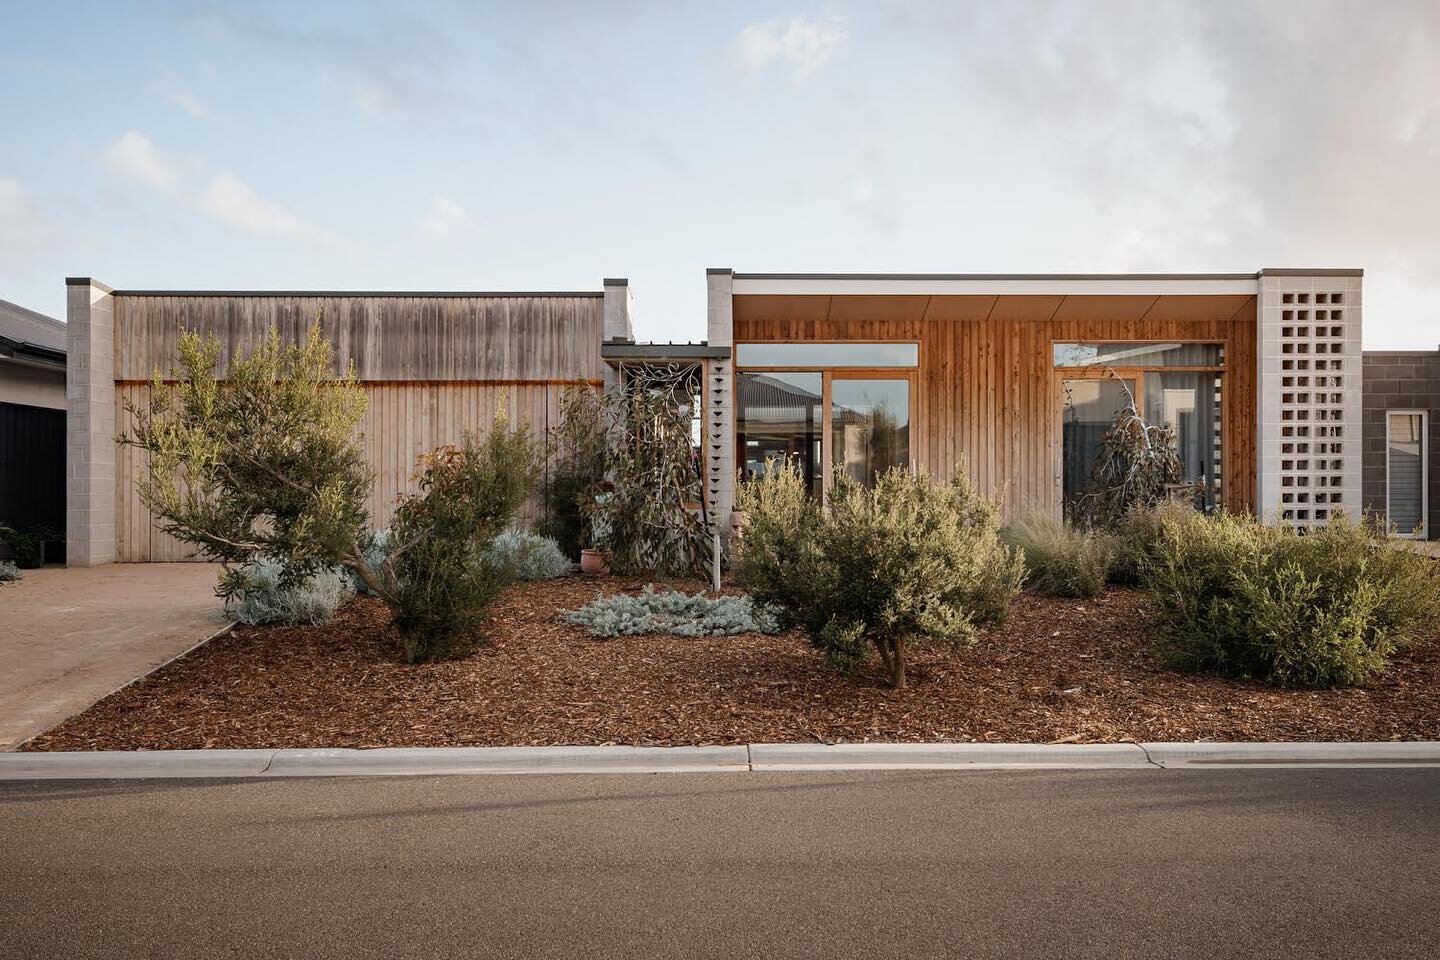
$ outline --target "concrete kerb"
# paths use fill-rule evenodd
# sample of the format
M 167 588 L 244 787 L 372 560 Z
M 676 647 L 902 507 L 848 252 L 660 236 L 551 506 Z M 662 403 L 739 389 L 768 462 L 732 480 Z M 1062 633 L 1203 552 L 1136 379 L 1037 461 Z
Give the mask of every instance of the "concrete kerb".
M 245 778 L 521 774 L 545 774 L 909 770 L 1081 770 L 1118 769 L 1179 771 L 1230 768 L 1440 767 L 1440 741 L 1398 743 L 1130 743 L 1077 745 L 1009 744 L 763 744 L 705 747 L 635 747 L 629 746 L 424 748 L 131 751 L 0 754 L 0 780 Z

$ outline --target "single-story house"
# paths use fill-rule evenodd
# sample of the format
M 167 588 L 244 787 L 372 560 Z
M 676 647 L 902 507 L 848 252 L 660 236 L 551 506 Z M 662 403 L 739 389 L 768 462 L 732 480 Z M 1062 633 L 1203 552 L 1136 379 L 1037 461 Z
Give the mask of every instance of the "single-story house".
M 318 320 L 345 364 L 353 360 L 372 403 L 363 428 L 377 481 L 372 513 L 382 524 L 420 453 L 485 423 L 501 396 L 516 415 L 542 429 L 553 423 L 565 385 L 615 383 L 634 363 L 689 366 L 709 517 L 727 523 L 737 481 L 777 455 L 795 457 L 820 496 L 841 470 L 862 480 L 893 463 L 944 475 L 962 464 L 984 491 L 1003 496 L 1010 512 L 1036 508 L 1058 514 L 1085 479 L 1106 424 L 1130 395 L 1145 415 L 1175 429 L 1187 482 L 1213 504 L 1307 527 L 1362 506 L 1362 271 L 1357 269 L 1271 269 L 1235 274 L 772 274 L 708 270 L 707 337 L 689 345 L 635 342 L 626 280 L 607 280 L 597 292 L 445 293 L 116 290 L 85 277 L 69 280 L 71 430 L 69 508 L 72 563 L 183 558 L 186 550 L 158 533 L 133 491 L 141 460 L 113 442 L 124 399 L 141 399 L 152 370 L 169 363 L 181 328 L 219 336 L 227 357 L 272 326 L 293 337 Z
M 0 522 L 21 530 L 43 529 L 54 532 L 55 538 L 47 544 L 47 557 L 62 560 L 65 519 L 66 326 L 54 319 L 5 300 L 0 300 Z

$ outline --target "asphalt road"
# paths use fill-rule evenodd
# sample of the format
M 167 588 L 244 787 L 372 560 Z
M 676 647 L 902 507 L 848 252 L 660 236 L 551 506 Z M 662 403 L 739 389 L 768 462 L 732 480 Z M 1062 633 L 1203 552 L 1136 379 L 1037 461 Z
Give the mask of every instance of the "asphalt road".
M 1094 957 L 1431 958 L 1440 954 L 1440 769 L 1170 772 L 939 772 L 20 783 L 0 784 L 0 957 L 557 957 Z

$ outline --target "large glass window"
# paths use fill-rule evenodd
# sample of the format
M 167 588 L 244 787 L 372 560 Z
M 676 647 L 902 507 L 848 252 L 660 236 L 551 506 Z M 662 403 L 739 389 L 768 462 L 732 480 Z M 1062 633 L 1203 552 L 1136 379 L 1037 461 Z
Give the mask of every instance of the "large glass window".
M 820 496 L 834 477 L 843 473 L 865 484 L 871 483 L 876 475 L 895 466 L 907 467 L 910 463 L 911 379 L 909 375 L 886 376 L 823 371 L 741 371 L 737 373 L 737 436 L 744 478 L 762 474 L 769 460 L 787 459 L 794 463 L 806 478 L 812 495 Z
M 1387 482 L 1387 520 L 1399 537 L 1424 538 L 1427 532 L 1426 515 L 1427 508 L 1426 483 L 1426 413 L 1418 411 L 1392 411 L 1387 414 L 1386 441 Z
M 736 346 L 736 364 L 740 367 L 847 367 L 852 368 L 913 367 L 918 365 L 918 344 L 898 342 L 849 342 L 744 343 Z
M 1198 501 L 1207 508 L 1217 505 L 1220 498 L 1223 348 L 1217 343 L 1053 343 L 1053 359 L 1061 375 L 1063 498 L 1067 507 L 1092 484 L 1094 462 L 1113 418 L 1133 400 L 1140 415 L 1150 423 L 1172 429 L 1182 467 L 1181 484 L 1194 490 Z
M 830 458 L 836 475 L 843 473 L 864 484 L 872 484 L 876 476 L 896 466 L 909 466 L 909 379 L 854 379 L 836 378 L 831 381 L 830 406 L 831 420 L 830 433 L 831 441 Z
M 768 460 L 793 460 L 807 479 L 813 495 L 820 496 L 823 480 L 822 438 L 823 422 L 823 378 L 820 372 L 778 373 L 740 373 L 737 377 L 737 431 L 745 478 L 762 474 Z

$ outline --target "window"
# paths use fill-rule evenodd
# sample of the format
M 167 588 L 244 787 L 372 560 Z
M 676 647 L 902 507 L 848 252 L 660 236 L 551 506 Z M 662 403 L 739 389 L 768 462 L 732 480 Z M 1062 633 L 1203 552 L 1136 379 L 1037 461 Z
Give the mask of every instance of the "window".
M 886 469 L 911 465 L 910 429 L 912 414 L 912 368 L 918 364 L 918 343 L 804 343 L 750 343 L 736 346 L 737 440 L 745 478 L 761 474 L 770 459 L 790 459 L 806 478 L 812 495 L 821 496 L 840 473 L 867 484 Z
M 1426 486 L 1428 471 L 1428 453 L 1426 441 L 1428 414 L 1424 411 L 1388 411 L 1386 422 L 1386 465 L 1387 487 L 1386 503 L 1387 519 L 1397 537 L 1424 539 L 1427 535 L 1428 496 Z
M 1053 344 L 1054 363 L 1060 375 L 1062 454 L 1060 475 L 1062 502 L 1068 506 L 1091 486 L 1094 462 L 1113 417 L 1133 400 L 1141 415 L 1152 424 L 1165 425 L 1174 432 L 1183 470 L 1182 483 L 1195 489 L 1199 501 L 1209 509 L 1220 502 L 1223 345 L 1216 343 L 1058 343 Z
M 830 342 L 744 343 L 736 346 L 736 363 L 737 367 L 762 368 L 806 368 L 829 367 L 868 368 L 893 367 L 914 367 L 918 365 L 918 344 L 901 342 Z
M 1214 343 L 1140 343 L 1130 342 L 1108 343 L 1057 343 L 1053 344 L 1054 366 L 1066 368 L 1096 366 L 1120 368 L 1152 367 L 1223 367 L 1223 345 Z

